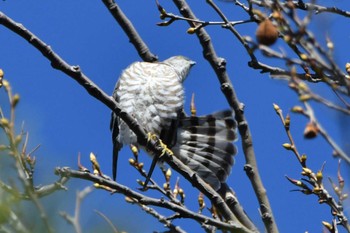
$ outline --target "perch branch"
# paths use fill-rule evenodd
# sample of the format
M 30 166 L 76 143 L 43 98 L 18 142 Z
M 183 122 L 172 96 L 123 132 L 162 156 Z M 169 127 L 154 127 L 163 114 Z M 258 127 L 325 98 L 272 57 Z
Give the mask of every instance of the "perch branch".
M 190 218 L 195 220 L 201 223 L 209 224 L 217 227 L 224 230 L 235 230 L 235 232 L 251 232 L 240 225 L 232 222 L 227 223 L 213 219 L 208 217 L 191 211 L 184 207 L 178 205 L 166 200 L 162 199 L 151 198 L 133 190 L 126 186 L 120 184 L 111 180 L 105 179 L 99 176 L 90 173 L 73 170 L 67 167 L 61 168 L 56 168 L 55 173 L 60 176 L 70 178 L 77 178 L 91 181 L 98 184 L 102 186 L 106 186 L 118 193 L 122 193 L 124 196 L 129 197 L 136 200 L 140 204 L 147 205 L 156 206 L 164 208 L 169 209 L 180 214 L 185 218 Z

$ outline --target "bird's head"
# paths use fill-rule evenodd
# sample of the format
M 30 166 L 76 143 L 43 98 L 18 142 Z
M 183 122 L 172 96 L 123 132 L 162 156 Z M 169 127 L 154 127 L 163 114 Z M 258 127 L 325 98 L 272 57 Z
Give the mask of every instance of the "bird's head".
M 192 66 L 196 64 L 195 62 L 186 57 L 182 56 L 173 56 L 163 61 L 163 63 L 167 64 L 174 68 L 179 75 L 180 81 L 182 82 L 185 80 L 189 73 Z

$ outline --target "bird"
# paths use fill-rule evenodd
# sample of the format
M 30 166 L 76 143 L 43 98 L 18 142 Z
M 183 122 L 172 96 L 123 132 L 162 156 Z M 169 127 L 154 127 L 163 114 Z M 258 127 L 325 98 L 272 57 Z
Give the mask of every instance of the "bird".
M 201 116 L 186 116 L 184 109 L 185 92 L 183 84 L 195 62 L 184 56 L 173 56 L 161 62 L 134 62 L 123 70 L 115 86 L 112 96 L 118 103 L 121 109 L 131 115 L 140 126 L 148 133 L 156 136 L 172 152 L 171 154 L 180 160 L 214 189 L 218 190 L 223 182 L 225 182 L 231 171 L 234 161 L 234 157 L 237 153 L 237 149 L 233 142 L 237 140 L 237 123 L 234 118 L 234 112 L 230 110 L 219 111 L 215 113 Z M 112 111 L 110 127 L 112 133 L 113 153 L 113 179 L 116 180 L 118 154 L 123 145 L 135 146 L 140 149 L 135 133 L 131 131 L 127 124 Z

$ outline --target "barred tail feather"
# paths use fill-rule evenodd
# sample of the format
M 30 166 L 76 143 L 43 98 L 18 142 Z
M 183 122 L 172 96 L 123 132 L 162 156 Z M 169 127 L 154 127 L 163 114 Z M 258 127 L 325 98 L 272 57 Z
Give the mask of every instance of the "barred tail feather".
M 191 150 L 195 149 L 197 153 L 204 157 L 208 159 L 212 159 L 215 162 L 219 164 L 225 163 L 225 162 L 232 166 L 234 162 L 234 160 L 232 154 L 236 154 L 235 153 L 229 153 L 226 151 L 219 149 L 221 148 L 211 146 L 203 143 L 193 142 L 188 142 L 187 144 L 183 145 L 182 144 L 182 148 L 186 148 L 186 146 L 189 146 L 188 150 L 193 149 Z M 236 147 L 233 147 L 235 152 Z M 212 154 L 213 154 L 217 155 L 213 157 Z
M 178 148 L 177 152 L 173 150 L 174 154 L 185 164 L 193 171 L 197 174 L 207 183 L 214 189 L 217 190 L 221 187 L 220 181 L 214 172 L 202 164 L 202 161 L 197 161 L 197 160 L 190 157 L 189 155 L 190 155 L 194 154 L 190 152 L 182 149 Z
M 184 117 L 180 119 L 177 135 L 177 141 L 172 150 L 177 157 L 199 175 L 199 176 L 216 190 L 220 188 L 222 182 L 225 182 L 231 171 L 234 161 L 233 157 L 237 151 L 236 147 L 231 143 L 237 139 L 237 131 L 236 133 L 237 124 L 233 117 L 233 112 L 227 110 L 205 116 L 193 117 Z
M 237 124 L 233 117 L 234 115 L 232 111 L 230 110 L 223 110 L 225 111 L 220 111 L 215 113 L 203 116 L 191 117 L 186 117 L 182 119 L 181 118 L 180 127 L 182 126 L 186 128 L 193 126 L 215 126 L 215 125 L 219 128 L 236 128 Z
M 222 141 L 213 145 L 208 144 L 210 143 L 206 143 L 195 141 L 186 141 L 186 139 L 181 141 L 184 143 L 180 146 L 182 150 L 192 153 L 192 154 L 187 153 L 187 155 L 196 160 L 202 162 L 202 164 L 209 168 L 213 171 L 221 171 L 223 168 L 223 172 L 218 176 L 221 180 L 225 180 L 230 173 L 231 167 L 233 166 L 234 160 L 232 155 L 235 154 L 236 150 L 235 146 L 231 143 Z
M 211 136 L 215 136 L 216 139 L 230 140 L 234 140 L 236 137 L 237 136 L 235 131 L 231 130 L 228 130 L 225 125 L 216 124 L 215 126 L 192 126 L 186 127 L 186 130 L 192 134 L 204 135 Z
M 231 166 L 228 162 L 224 161 L 220 158 L 212 153 L 203 152 L 194 147 L 181 146 L 180 156 L 180 160 L 183 156 L 187 160 L 194 160 L 201 163 L 201 165 L 202 165 L 209 169 L 213 175 L 215 172 L 216 177 L 220 180 L 226 180 L 229 174 L 230 174 Z

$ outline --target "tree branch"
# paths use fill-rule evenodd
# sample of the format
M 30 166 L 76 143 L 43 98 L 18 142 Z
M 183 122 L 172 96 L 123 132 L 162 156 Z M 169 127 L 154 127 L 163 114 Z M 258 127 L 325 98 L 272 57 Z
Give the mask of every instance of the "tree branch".
M 81 233 L 83 232 L 80 225 L 79 221 L 80 217 L 81 204 L 83 200 L 88 194 L 92 192 L 94 188 L 92 186 L 88 186 L 83 189 L 84 190 L 78 191 L 77 190 L 76 197 L 76 203 L 75 207 L 74 216 L 71 216 L 69 215 L 65 212 L 60 212 L 60 215 L 69 223 L 74 227 L 76 233 Z
M 203 55 L 211 65 L 217 76 L 221 84 L 221 89 L 225 96 L 228 103 L 235 112 L 235 117 L 239 126 L 239 130 L 242 140 L 242 145 L 247 164 L 245 167 L 250 169 L 245 169 L 253 187 L 261 208 L 262 216 L 263 221 L 268 232 L 278 232 L 278 230 L 273 215 L 271 207 L 259 174 L 252 143 L 252 139 L 248 124 L 245 118 L 242 105 L 239 101 L 232 84 L 226 71 L 226 62 L 223 58 L 219 58 L 216 53 L 210 37 L 204 28 L 196 29 L 196 34 L 203 48 Z M 195 19 L 196 17 L 188 5 L 185 0 L 172 0 L 185 18 L 191 18 Z M 226 22 L 227 20 L 224 16 L 223 20 Z M 189 24 L 193 27 L 192 23 Z
M 130 41 L 134 46 L 140 57 L 145 61 L 150 62 L 154 62 L 158 60 L 158 57 L 152 53 L 151 52 L 148 47 L 144 42 L 134 27 L 132 23 L 125 15 L 118 5 L 113 1 L 115 0 L 102 0 L 102 1 L 113 16 L 128 37 Z
M 337 14 L 346 17 L 350 18 L 350 13 L 349 11 L 345 11 L 335 7 L 327 7 L 319 5 L 312 3 L 304 3 L 304 1 L 300 0 L 296 1 L 292 1 L 292 2 L 296 8 L 307 11 L 312 11 L 316 14 L 319 14 L 325 12 Z M 271 5 L 273 1 L 265 1 L 267 0 L 262 1 L 254 0 L 249 0 L 253 3 L 259 6 L 265 6 L 267 2 Z M 289 3 L 287 3 L 282 3 L 282 5 L 285 5 Z
M 151 198 L 133 190 L 128 187 L 115 182 L 111 180 L 108 180 L 96 175 L 90 173 L 79 171 L 73 170 L 67 167 L 59 168 L 54 169 L 56 174 L 62 177 L 73 178 L 77 178 L 91 181 L 98 184 L 102 186 L 106 186 L 114 190 L 118 193 L 121 193 L 125 196 L 137 200 L 137 204 L 156 206 L 164 208 L 169 209 L 180 214 L 184 218 L 190 218 L 195 220 L 201 223 L 209 224 L 217 227 L 221 229 L 226 230 L 237 232 L 251 232 L 243 227 L 239 224 L 233 222 L 225 223 L 208 217 L 191 211 L 184 207 L 178 205 L 166 200 L 162 199 Z

